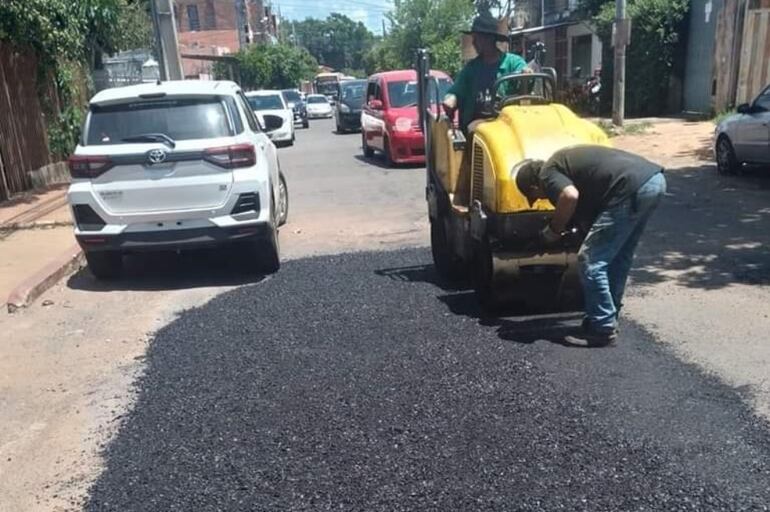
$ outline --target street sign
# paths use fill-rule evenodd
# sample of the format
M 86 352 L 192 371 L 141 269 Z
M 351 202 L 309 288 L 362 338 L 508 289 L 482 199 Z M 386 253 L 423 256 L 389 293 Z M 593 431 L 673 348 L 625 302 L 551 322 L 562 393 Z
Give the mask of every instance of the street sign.
M 628 46 L 630 45 L 632 20 L 629 18 L 624 18 L 624 19 L 615 21 L 613 24 L 612 35 L 612 46 L 614 47 L 619 45 Z

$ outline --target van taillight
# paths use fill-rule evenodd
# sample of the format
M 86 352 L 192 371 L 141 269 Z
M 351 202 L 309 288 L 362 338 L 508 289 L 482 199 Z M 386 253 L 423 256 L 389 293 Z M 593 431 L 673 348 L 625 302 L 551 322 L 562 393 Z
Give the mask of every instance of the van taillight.
M 72 155 L 68 160 L 68 165 L 72 178 L 83 179 L 87 179 L 96 178 L 111 168 L 113 164 L 109 157 L 105 156 Z
M 256 155 L 254 146 L 250 144 L 239 144 L 235 145 L 206 149 L 204 152 L 204 160 L 218 166 L 229 169 L 255 166 L 256 160 Z

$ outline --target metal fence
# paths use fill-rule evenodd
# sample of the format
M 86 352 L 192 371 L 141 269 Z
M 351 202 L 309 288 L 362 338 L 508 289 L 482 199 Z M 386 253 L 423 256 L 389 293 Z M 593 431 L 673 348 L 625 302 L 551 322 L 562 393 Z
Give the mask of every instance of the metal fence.
M 151 56 L 150 52 L 145 50 L 136 50 L 121 53 L 113 57 L 103 59 L 103 68 L 93 72 L 94 87 L 97 92 L 106 89 L 157 81 L 159 77 L 159 65 Z

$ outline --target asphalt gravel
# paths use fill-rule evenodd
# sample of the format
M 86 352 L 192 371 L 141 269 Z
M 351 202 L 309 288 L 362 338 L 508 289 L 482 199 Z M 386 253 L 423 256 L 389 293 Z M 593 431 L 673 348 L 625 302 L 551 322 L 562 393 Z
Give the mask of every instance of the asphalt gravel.
M 579 325 L 578 314 L 526 315 L 490 318 L 481 315 L 470 292 L 438 284 L 426 249 L 305 259 L 285 263 L 279 274 L 220 296 L 201 308 L 187 311 L 157 334 L 147 354 L 146 371 L 137 384 L 138 400 L 105 452 L 105 469 L 89 493 L 87 511 L 200 511 L 231 510 L 282 511 L 363 510 L 369 511 L 580 510 L 592 511 L 693 510 L 768 510 L 770 499 L 770 438 L 767 427 L 748 411 L 742 393 L 680 361 L 633 324 L 625 321 L 617 348 L 585 349 L 564 346 L 560 339 Z

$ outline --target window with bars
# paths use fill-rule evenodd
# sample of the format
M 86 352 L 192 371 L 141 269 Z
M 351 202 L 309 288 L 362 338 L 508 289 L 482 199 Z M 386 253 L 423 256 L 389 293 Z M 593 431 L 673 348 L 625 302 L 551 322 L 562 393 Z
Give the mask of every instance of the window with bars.
M 213 0 L 206 0 L 204 11 L 204 29 L 208 30 L 212 30 L 216 29 L 216 16 L 214 2 Z
M 200 31 L 200 22 L 198 10 L 198 5 L 188 5 L 187 8 L 188 26 L 190 31 Z

